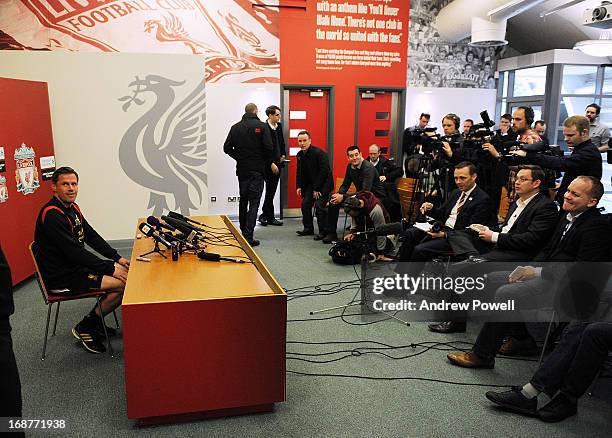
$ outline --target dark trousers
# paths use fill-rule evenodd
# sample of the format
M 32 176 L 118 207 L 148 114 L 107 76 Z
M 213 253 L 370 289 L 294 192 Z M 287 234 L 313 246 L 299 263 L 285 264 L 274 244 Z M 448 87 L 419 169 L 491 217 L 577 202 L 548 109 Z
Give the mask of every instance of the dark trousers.
M 0 417 L 21 417 L 22 413 L 22 404 L 20 379 L 14 354 L 12 346 L 12 341 L 10 333 L 1 333 L 0 339 Z
M 572 323 L 564 331 L 560 342 L 533 376 L 531 383 L 534 387 L 552 397 L 560 390 L 564 393 L 576 399 L 584 394 L 595 377 L 612 348 L 612 323 L 602 322 L 595 323 Z
M 273 203 L 275 194 L 279 183 L 280 177 L 280 171 L 276 175 L 270 170 L 272 169 L 267 169 L 264 175 L 265 189 L 265 193 L 264 200 L 262 208 L 262 214 L 260 215 L 260 219 L 272 220 L 275 219 L 274 211 L 274 207 Z
M 452 249 L 445 238 L 439 238 L 431 239 L 427 233 L 415 227 L 411 227 L 402 234 L 402 243 L 398 253 L 399 257 L 399 261 L 404 262 L 414 261 L 415 262 L 429 261 L 438 256 L 448 255 L 452 253 Z
M 528 253 L 510 250 L 499 250 L 496 245 L 490 242 L 486 242 L 479 238 L 478 234 L 470 230 L 456 230 L 448 233 L 447 239 L 455 255 L 467 257 L 480 255 L 485 259 L 491 261 L 515 261 L 524 262 L 531 260 L 532 256 Z
M 314 198 L 312 188 L 306 188 L 302 190 L 302 196 L 303 196 L 301 205 L 302 219 L 304 230 L 310 230 L 314 231 L 314 227 L 312 211 L 313 205 L 315 208 L 315 215 L 317 219 L 318 229 L 319 234 L 324 235 L 328 233 L 327 223 L 328 223 L 326 202 L 327 204 L 329 197 L 329 193 L 324 193 L 317 199 Z M 328 232 L 333 233 L 333 230 Z
M 491 359 L 495 357 L 505 338 L 511 336 L 518 340 L 524 340 L 531 336 L 528 331 L 524 322 L 518 321 L 502 321 L 498 322 L 486 322 L 481 329 L 472 350 L 485 359 Z M 513 299 L 517 309 L 526 308 L 545 307 L 547 292 L 551 290 L 552 283 L 543 279 L 536 278 L 527 281 L 503 285 L 496 290 L 495 297 L 496 301 L 503 302 L 509 299 Z M 506 282 L 510 272 L 494 272 L 488 275 L 487 281 L 491 289 Z M 537 297 L 542 298 L 540 302 Z
M 247 241 L 253 240 L 253 235 L 257 217 L 260 202 L 263 190 L 264 178 L 262 173 L 254 171 L 249 171 L 238 175 L 240 197 L 239 208 L 239 220 L 241 232 Z

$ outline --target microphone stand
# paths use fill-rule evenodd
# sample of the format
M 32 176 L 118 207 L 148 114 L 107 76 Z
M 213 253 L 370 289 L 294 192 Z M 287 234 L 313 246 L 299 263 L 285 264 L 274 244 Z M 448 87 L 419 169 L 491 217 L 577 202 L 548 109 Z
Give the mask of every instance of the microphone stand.
M 153 250 L 150 251 L 146 253 L 140 255 L 139 257 L 144 257 L 153 253 L 157 253 L 162 256 L 162 257 L 167 258 L 167 256 L 165 256 L 159 246 L 159 242 L 158 241 L 154 239 L 154 243 L 155 242 Z
M 345 305 L 326 308 L 309 312 L 310 316 L 316 314 L 333 310 L 344 309 L 355 306 L 361 306 L 361 310 L 360 314 L 362 317 L 367 314 L 374 314 L 379 312 L 410 327 L 410 323 L 403 320 L 390 313 L 383 311 L 378 311 L 368 306 L 369 302 L 367 295 L 367 266 L 369 262 L 369 254 L 367 241 L 365 241 L 360 243 L 360 247 L 362 252 L 360 260 L 360 285 L 359 283 L 360 300 L 354 303 L 350 303 Z

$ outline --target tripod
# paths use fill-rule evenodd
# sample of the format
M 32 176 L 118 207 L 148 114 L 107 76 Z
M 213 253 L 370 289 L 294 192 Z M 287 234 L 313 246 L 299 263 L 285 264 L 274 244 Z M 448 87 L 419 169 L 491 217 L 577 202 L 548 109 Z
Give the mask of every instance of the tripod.
M 153 253 L 157 253 L 162 256 L 162 257 L 167 258 L 167 256 L 165 256 L 159 246 L 159 243 L 156 239 L 155 242 L 153 250 L 150 251 L 146 253 L 140 255 L 139 257 L 144 257 L 148 255 Z
M 359 288 L 360 298 L 358 302 L 346 304 L 346 305 L 331 307 L 309 312 L 310 316 L 316 314 L 333 310 L 344 309 L 355 306 L 361 306 L 361 315 L 370 314 L 379 312 L 384 314 L 391 318 L 396 320 L 407 326 L 411 324 L 387 312 L 380 310 L 381 311 L 374 310 L 368 306 L 369 301 L 367 295 L 367 280 L 366 276 L 367 272 L 367 265 L 370 260 L 369 246 L 367 242 L 358 242 L 361 250 L 360 265 L 360 279 Z

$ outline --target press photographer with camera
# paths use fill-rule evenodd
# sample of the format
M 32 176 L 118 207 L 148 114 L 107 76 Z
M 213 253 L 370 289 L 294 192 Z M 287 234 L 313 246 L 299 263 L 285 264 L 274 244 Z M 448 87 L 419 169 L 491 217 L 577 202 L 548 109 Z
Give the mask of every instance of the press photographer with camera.
M 359 232 L 364 232 L 368 230 L 374 230 L 388 223 L 390 219 L 389 215 L 385 208 L 380 201 L 372 192 L 364 191 L 355 194 L 345 199 L 342 205 L 345 211 L 351 218 L 351 226 L 349 232 L 344 236 L 344 240 L 349 241 L 353 241 L 357 237 Z M 387 249 L 391 251 L 392 245 L 387 245 L 388 239 L 384 236 L 375 236 L 376 248 L 375 252 L 377 261 L 391 261 L 392 259 L 385 256 L 384 254 Z M 371 237 L 365 234 L 366 239 Z M 376 234 L 372 234 L 372 239 Z
M 426 113 L 421 113 L 418 123 L 415 125 L 406 129 L 403 134 L 402 143 L 402 148 L 403 154 L 409 156 L 414 154 L 419 153 L 420 147 L 420 143 L 418 143 L 418 139 L 420 135 L 419 131 L 424 130 L 429 123 L 430 119 L 430 114 Z
M 602 175 L 602 161 L 600 152 L 590 139 L 589 130 L 589 120 L 583 116 L 570 116 L 564 122 L 563 133 L 565 142 L 571 151 L 570 156 L 557 157 L 519 149 L 509 153 L 515 156 L 522 157 L 526 162 L 546 168 L 565 172 L 555 198 L 559 205 L 563 205 L 563 197 L 571 181 L 580 175 L 593 177 L 600 180 Z

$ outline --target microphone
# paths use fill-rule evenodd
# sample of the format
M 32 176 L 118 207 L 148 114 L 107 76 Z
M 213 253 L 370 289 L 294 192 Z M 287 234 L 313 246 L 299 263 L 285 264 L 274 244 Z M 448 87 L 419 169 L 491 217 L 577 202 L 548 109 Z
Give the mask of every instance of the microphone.
M 245 261 L 243 260 L 236 259 L 225 257 L 215 253 L 209 253 L 202 250 L 197 253 L 198 258 L 209 261 L 214 261 L 218 262 L 222 260 L 231 261 L 237 263 L 245 263 Z
M 170 242 L 176 242 L 180 244 L 185 245 L 186 248 L 190 250 L 198 250 L 198 247 L 189 241 L 183 239 L 181 234 L 178 236 L 173 234 L 169 232 L 163 232 L 160 234 Z
M 200 223 L 185 216 L 177 212 L 171 211 L 168 214 L 169 217 L 188 223 L 192 223 L 194 224 L 201 225 Z M 193 228 L 198 230 L 199 231 L 205 231 L 202 229 L 197 227 L 193 227 Z
M 162 222 L 154 216 L 149 216 L 147 219 L 147 223 L 152 226 L 153 226 L 157 229 L 159 228 L 163 228 L 172 232 L 177 230 L 174 226 L 166 224 Z
M 189 241 L 193 240 L 196 234 L 204 230 L 200 230 L 200 229 L 184 221 L 166 216 L 161 216 L 162 221 L 163 220 L 177 229 L 182 233 L 189 236 L 187 239 Z
M 163 244 L 169 249 L 172 245 L 152 227 L 147 223 L 142 223 L 139 225 L 139 229 L 146 237 L 152 237 L 156 241 Z
M 359 235 L 366 235 L 385 236 L 389 235 L 400 234 L 404 231 L 407 224 L 404 220 L 400 222 L 391 223 L 382 225 L 373 229 L 361 232 L 357 232 L 352 234 Z

